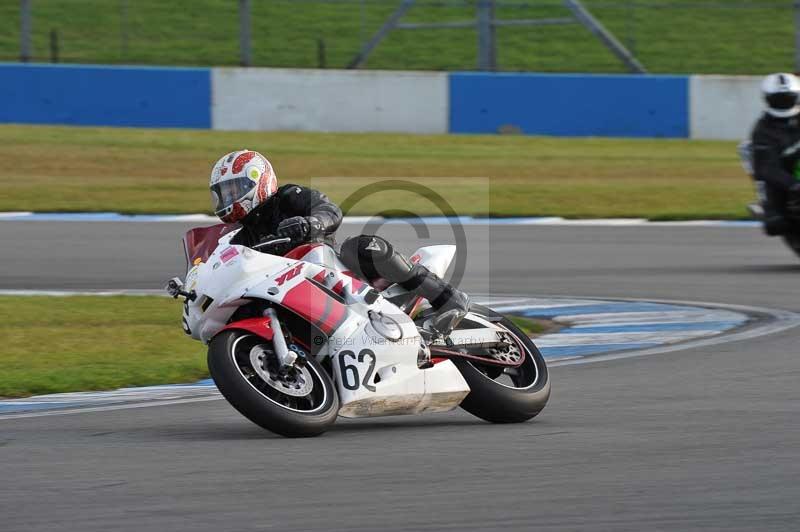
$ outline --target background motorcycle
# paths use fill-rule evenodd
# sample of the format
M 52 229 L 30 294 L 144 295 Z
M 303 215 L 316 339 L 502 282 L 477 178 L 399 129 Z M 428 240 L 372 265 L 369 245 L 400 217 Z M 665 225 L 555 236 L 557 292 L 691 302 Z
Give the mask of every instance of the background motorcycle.
M 458 406 L 487 421 L 499 423 L 523 422 L 539 414 L 550 396 L 550 382 L 544 359 L 530 338 L 504 316 L 477 304 L 446 338 L 431 328 L 431 310 L 427 303 L 398 285 L 370 286 L 348 272 L 331 247 L 324 244 L 304 244 L 283 255 L 265 253 L 286 246 L 288 239 L 271 239 L 257 246 L 261 251 L 229 244 L 236 228 L 223 224 L 189 231 L 183 239 L 189 269 L 184 283 L 175 277 L 166 288 L 173 297 L 184 296 L 184 332 L 208 345 L 208 368 L 220 392 L 244 416 L 268 430 L 288 436 L 315 436 L 325 431 L 338 416 L 361 417 L 448 411 Z M 421 248 L 410 258 L 443 276 L 455 253 L 455 246 L 430 246 Z
M 768 201 L 763 181 L 755 179 L 752 161 L 752 149 L 750 141 L 745 141 L 739 144 L 738 149 L 741 164 L 744 169 L 754 180 L 757 198 L 757 202 L 748 204 L 747 208 L 751 215 L 757 220 L 765 223 L 765 214 L 764 205 Z M 787 230 L 780 235 L 788 247 L 793 250 L 796 255 L 800 258 L 800 195 L 791 194 L 785 208 L 785 216 L 787 224 Z

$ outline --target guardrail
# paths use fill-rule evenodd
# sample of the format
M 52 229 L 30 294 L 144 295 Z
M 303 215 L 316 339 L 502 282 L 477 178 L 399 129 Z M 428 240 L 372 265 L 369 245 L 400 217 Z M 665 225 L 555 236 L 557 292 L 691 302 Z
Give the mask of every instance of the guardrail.
M 757 78 L 729 76 L 616 75 L 403 72 L 241 68 L 179 68 L 0 64 L 0 122 L 145 127 L 208 128 L 227 130 L 290 130 L 434 133 L 515 133 L 527 135 L 738 139 L 746 137 L 761 108 Z

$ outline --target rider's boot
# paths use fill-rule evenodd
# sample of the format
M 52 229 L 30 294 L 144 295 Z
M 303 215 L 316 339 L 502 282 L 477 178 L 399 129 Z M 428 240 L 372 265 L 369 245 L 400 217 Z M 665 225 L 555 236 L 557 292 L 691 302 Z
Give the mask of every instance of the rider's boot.
M 789 229 L 789 222 L 782 212 L 774 208 L 769 201 L 762 202 L 763 214 L 763 228 L 766 234 L 770 236 L 778 236 L 787 233 Z
M 412 268 L 408 279 L 399 283 L 403 287 L 419 296 L 428 299 L 436 314 L 431 318 L 430 326 L 437 332 L 445 336 L 454 330 L 467 313 L 470 305 L 470 300 L 468 295 L 454 287 L 422 265 L 416 264 Z

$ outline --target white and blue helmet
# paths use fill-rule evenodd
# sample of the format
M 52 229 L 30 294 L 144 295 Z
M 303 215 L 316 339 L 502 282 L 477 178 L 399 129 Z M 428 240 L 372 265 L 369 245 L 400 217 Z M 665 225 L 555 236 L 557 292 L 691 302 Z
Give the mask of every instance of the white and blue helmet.
M 776 73 L 766 77 L 762 83 L 762 92 L 766 105 L 766 112 L 771 115 L 780 118 L 786 118 L 793 117 L 800 114 L 800 81 L 795 75 L 788 73 Z

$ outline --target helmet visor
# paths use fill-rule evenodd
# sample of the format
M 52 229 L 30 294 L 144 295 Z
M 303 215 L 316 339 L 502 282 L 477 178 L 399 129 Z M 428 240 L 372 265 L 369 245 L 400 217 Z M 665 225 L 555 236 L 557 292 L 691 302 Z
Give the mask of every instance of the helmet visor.
M 775 110 L 784 111 L 794 108 L 798 102 L 798 93 L 794 92 L 780 92 L 767 95 L 766 98 L 769 107 Z
M 236 202 L 242 199 L 251 192 L 256 187 L 256 182 L 249 178 L 245 177 L 230 179 L 222 181 L 210 187 L 212 204 L 215 213 L 219 213 L 226 210 Z

